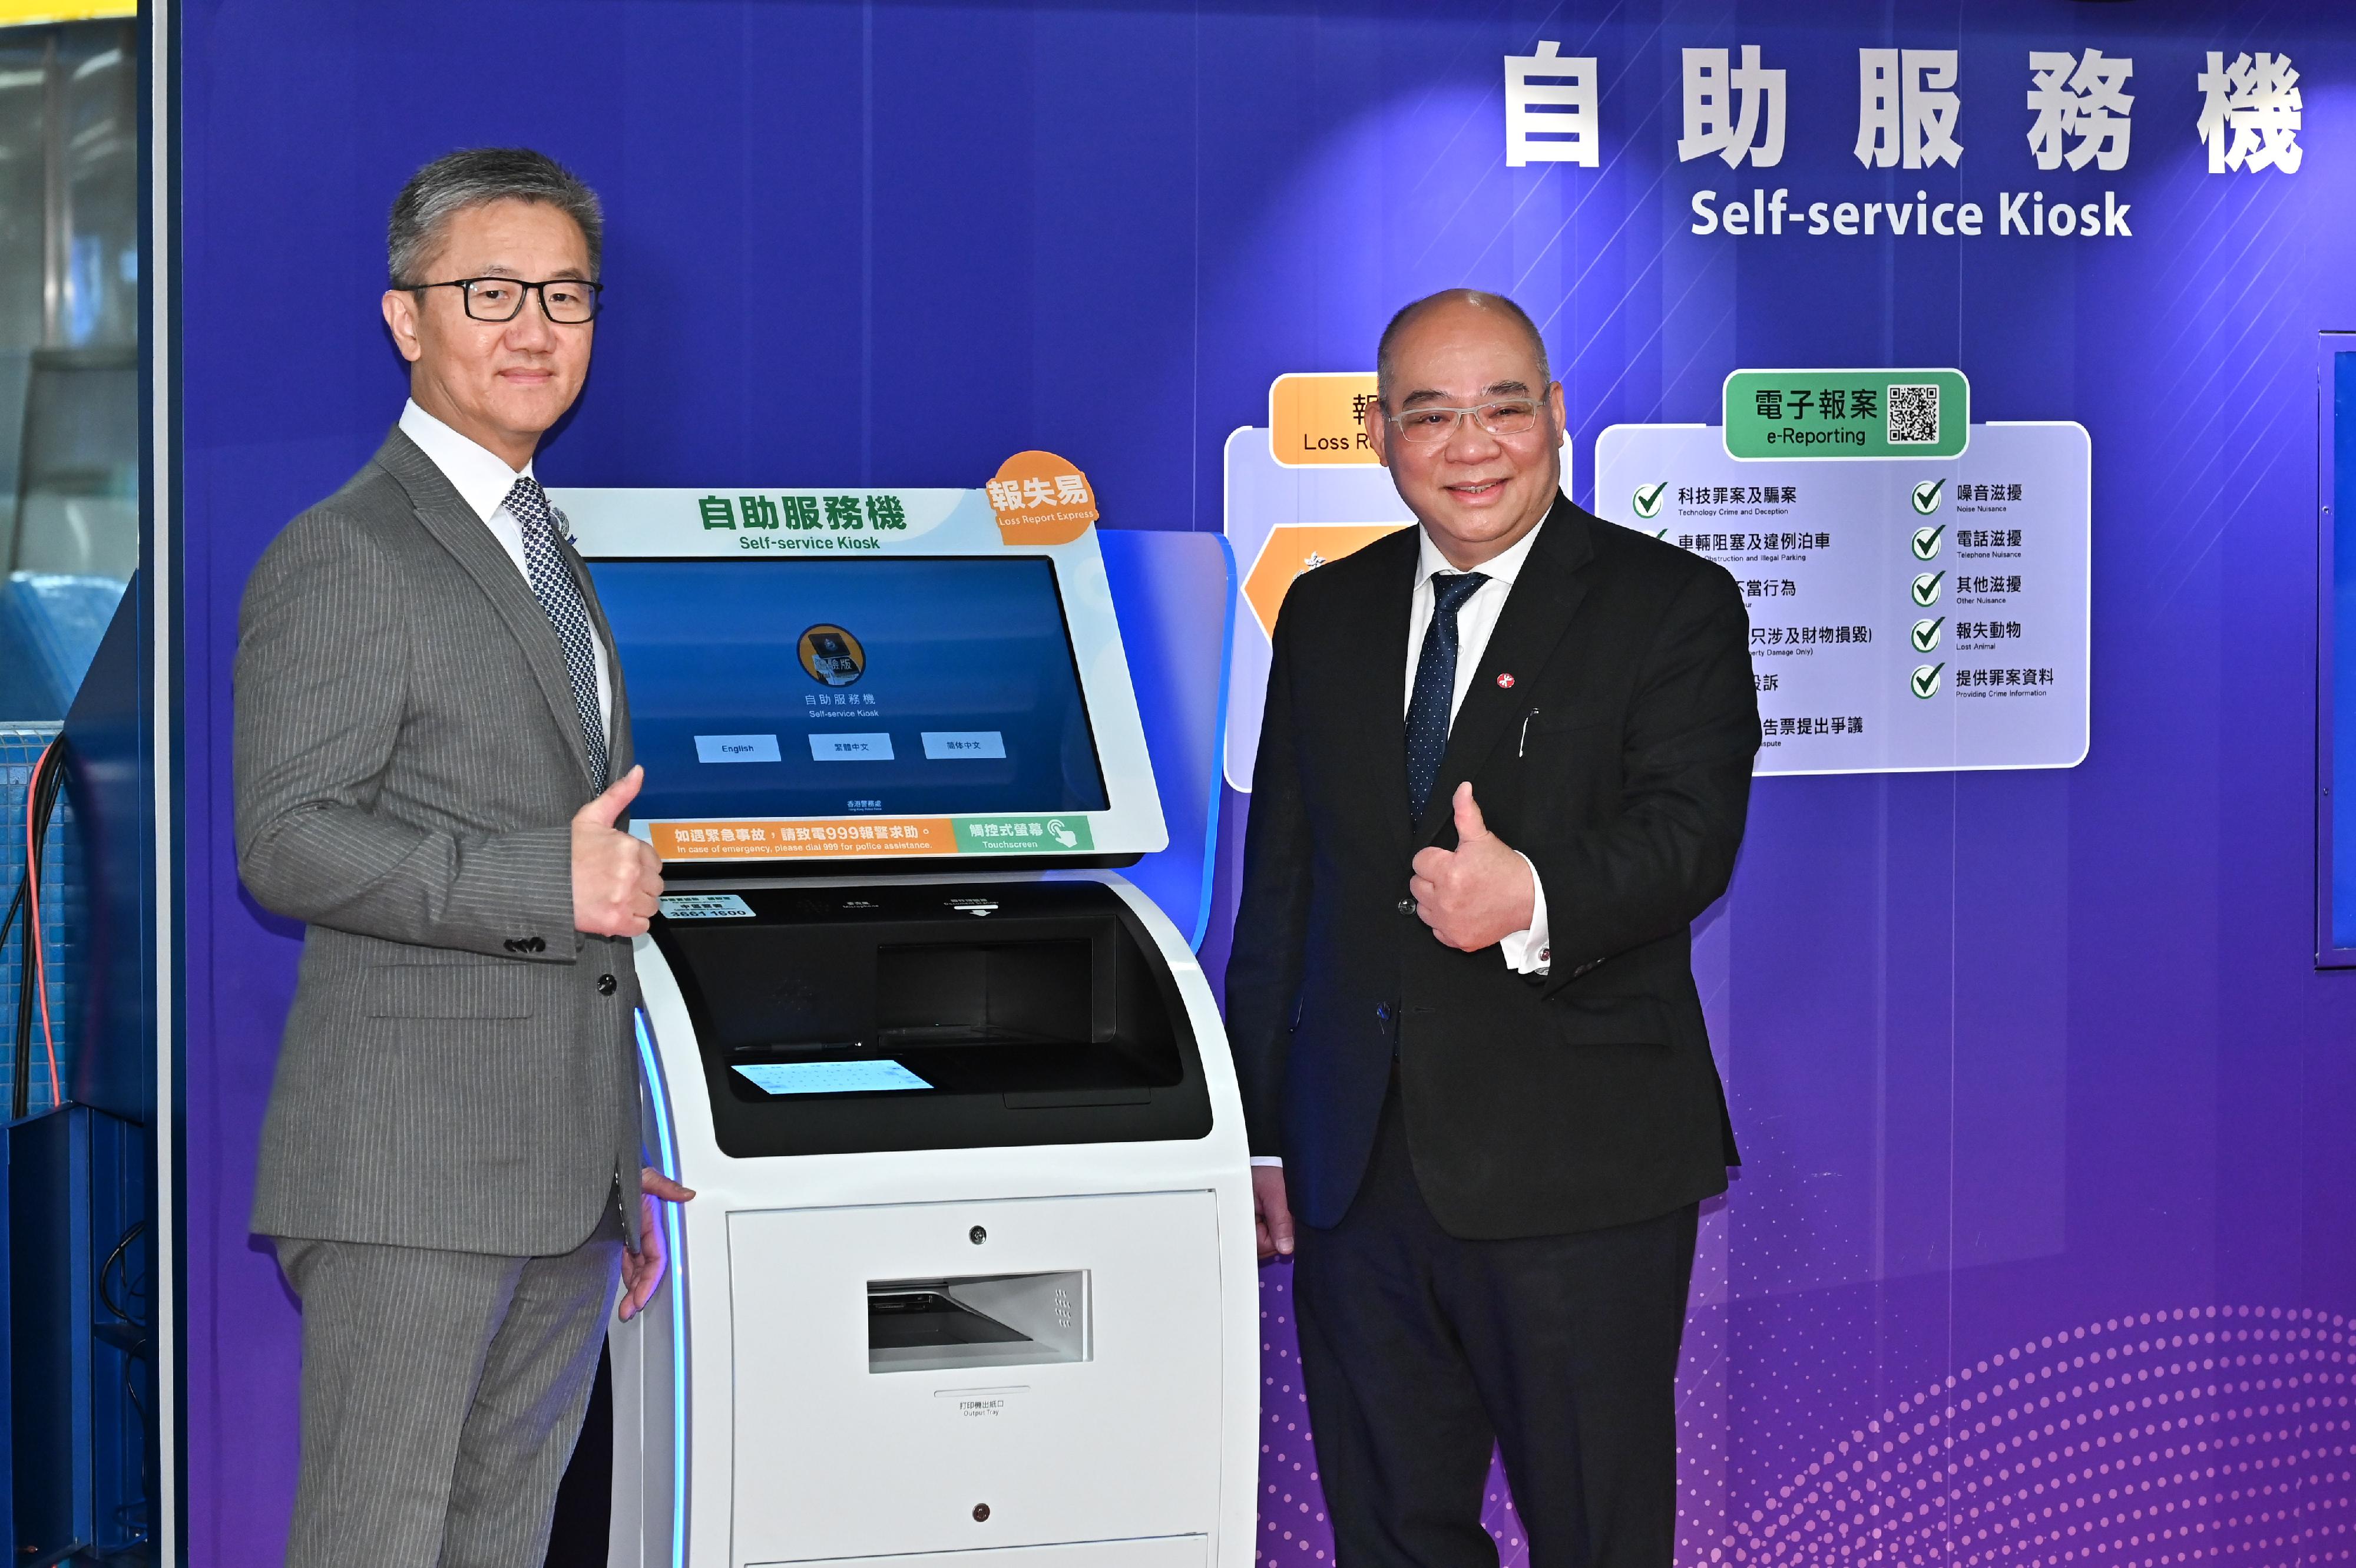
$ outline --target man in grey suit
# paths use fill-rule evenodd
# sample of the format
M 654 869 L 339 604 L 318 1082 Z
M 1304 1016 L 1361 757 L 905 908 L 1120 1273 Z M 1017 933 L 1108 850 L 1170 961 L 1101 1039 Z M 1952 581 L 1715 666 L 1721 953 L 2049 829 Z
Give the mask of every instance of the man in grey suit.
M 658 857 L 618 825 L 637 788 L 622 675 L 593 585 L 530 468 L 540 437 L 573 403 L 590 362 L 602 225 L 595 195 L 550 158 L 523 150 L 453 153 L 418 171 L 393 205 L 384 321 L 411 367 L 411 403 L 369 466 L 278 535 L 248 583 L 236 673 L 237 837 L 243 881 L 263 905 L 308 927 L 266 1122 L 253 1216 L 305 1308 L 301 1475 L 286 1562 L 350 1568 L 538 1568 L 559 1482 L 576 1439 L 618 1276 L 626 1318 L 650 1299 L 663 1271 L 653 1200 L 693 1196 L 642 1166 L 632 1015 L 639 995 L 630 951 L 662 891 Z

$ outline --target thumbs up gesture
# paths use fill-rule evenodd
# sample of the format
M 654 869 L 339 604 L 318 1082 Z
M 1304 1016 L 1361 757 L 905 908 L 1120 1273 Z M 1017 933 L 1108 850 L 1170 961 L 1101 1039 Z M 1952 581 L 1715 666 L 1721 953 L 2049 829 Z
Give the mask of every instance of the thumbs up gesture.
M 575 928 L 584 933 L 609 936 L 633 936 L 646 932 L 663 889 L 659 858 L 648 844 L 614 825 L 638 792 L 643 781 L 643 767 L 637 767 L 581 809 L 572 820 L 572 881 Z
M 1534 917 L 1536 880 L 1528 862 L 1487 829 L 1469 780 L 1458 786 L 1452 802 L 1458 843 L 1454 851 L 1428 846 L 1414 857 L 1408 887 L 1420 918 L 1444 945 L 1475 952 L 1530 926 Z

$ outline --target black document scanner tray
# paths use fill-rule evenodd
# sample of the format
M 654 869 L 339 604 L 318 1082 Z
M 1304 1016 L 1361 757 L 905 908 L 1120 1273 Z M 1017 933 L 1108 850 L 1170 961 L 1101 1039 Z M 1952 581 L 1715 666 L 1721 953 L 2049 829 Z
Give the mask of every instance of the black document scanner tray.
M 730 888 L 753 912 L 751 918 L 654 918 L 651 930 L 680 984 L 697 1034 L 719 1147 L 732 1158 L 1197 1138 L 1209 1134 L 1213 1119 L 1195 1041 L 1176 987 L 1144 927 L 1111 887 L 1078 880 Z M 735 1069 L 776 1063 L 895 1063 L 927 1087 L 771 1094 Z

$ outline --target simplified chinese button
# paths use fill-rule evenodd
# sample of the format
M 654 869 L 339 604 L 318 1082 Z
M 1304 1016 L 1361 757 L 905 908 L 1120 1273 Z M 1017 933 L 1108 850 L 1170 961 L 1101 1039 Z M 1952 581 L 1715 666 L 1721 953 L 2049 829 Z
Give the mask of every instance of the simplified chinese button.
M 891 736 L 885 732 L 854 733 L 814 733 L 808 737 L 814 760 L 821 762 L 842 761 L 893 760 L 894 756 Z
M 985 759 L 1005 759 L 1006 754 L 1001 731 L 982 732 L 921 732 L 925 757 L 935 760 Z

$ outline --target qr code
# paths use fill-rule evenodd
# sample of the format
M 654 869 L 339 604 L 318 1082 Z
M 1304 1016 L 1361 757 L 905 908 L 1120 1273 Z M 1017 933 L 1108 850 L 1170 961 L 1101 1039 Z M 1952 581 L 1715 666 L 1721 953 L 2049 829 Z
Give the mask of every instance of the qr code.
M 1931 445 L 1939 442 L 1940 387 L 1935 384 L 1892 384 L 1886 389 L 1887 438 L 1890 445 Z

